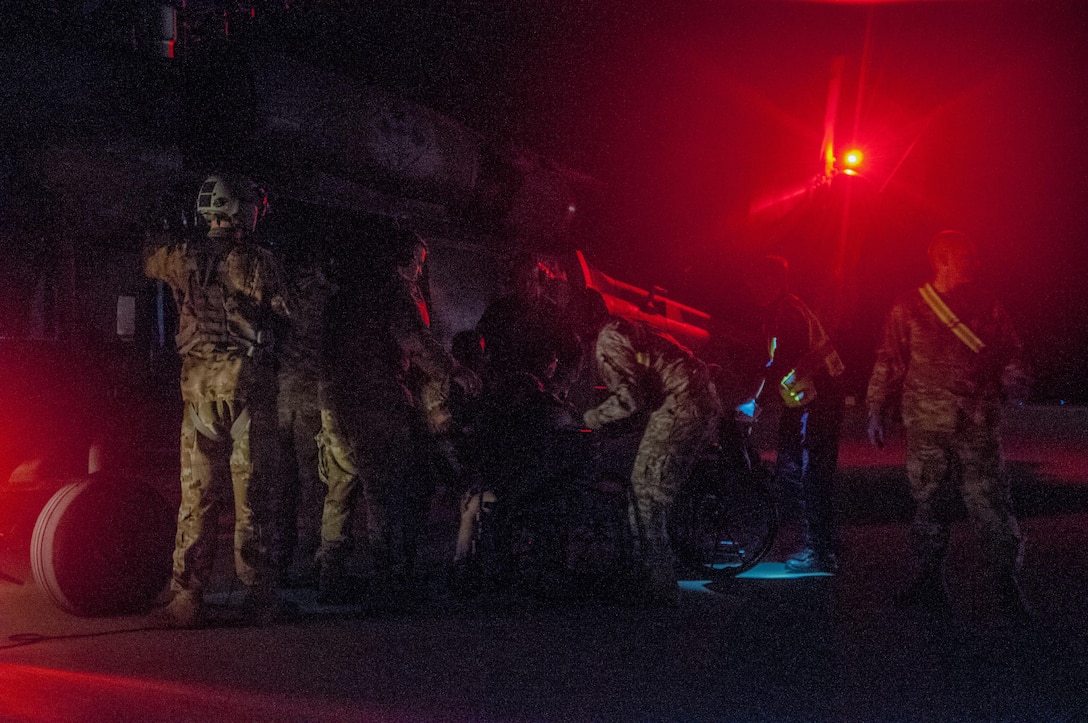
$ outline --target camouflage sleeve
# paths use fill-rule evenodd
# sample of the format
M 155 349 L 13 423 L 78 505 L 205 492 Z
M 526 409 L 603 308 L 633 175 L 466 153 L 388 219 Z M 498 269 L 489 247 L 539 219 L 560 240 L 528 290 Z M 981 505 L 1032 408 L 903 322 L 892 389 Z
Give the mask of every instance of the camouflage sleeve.
M 429 327 L 425 324 L 418 308 L 408 292 L 398 293 L 392 316 L 391 330 L 398 344 L 407 354 L 412 365 L 420 369 L 430 381 L 439 381 L 446 379 L 450 374 L 453 368 L 452 358 L 433 335 Z
M 181 247 L 174 242 L 171 238 L 163 234 L 148 234 L 145 238 L 143 253 L 143 265 L 145 276 L 174 285 L 178 275 L 184 264 Z
M 413 365 L 418 366 L 430 380 L 435 381 L 443 380 L 451 373 L 453 366 L 451 358 L 425 325 L 420 324 L 419 330 L 402 340 L 411 355 Z
M 881 345 L 877 351 L 875 365 L 869 381 L 867 393 L 867 403 L 870 413 L 881 412 L 886 408 L 888 399 L 899 393 L 906 374 L 910 351 L 910 338 L 906 304 L 898 302 L 893 305 L 885 321 Z
M 602 329 L 596 342 L 596 357 L 601 378 L 609 390 L 609 397 L 597 407 L 586 412 L 584 419 L 588 427 L 596 429 L 609 423 L 627 419 L 640 409 L 638 380 L 640 366 L 637 359 L 637 354 L 629 338 L 621 333 L 615 324 L 609 324 Z

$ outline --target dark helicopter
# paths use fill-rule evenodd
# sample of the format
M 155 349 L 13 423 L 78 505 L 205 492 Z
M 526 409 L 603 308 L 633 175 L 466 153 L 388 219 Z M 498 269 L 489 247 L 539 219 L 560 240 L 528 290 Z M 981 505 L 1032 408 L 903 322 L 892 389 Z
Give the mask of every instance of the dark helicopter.
M 599 289 L 614 313 L 640 316 L 696 344 L 705 338 L 705 314 L 607 276 L 588 264 L 577 233 L 600 185 L 596 180 L 508 143 L 494 141 L 449 117 L 359 78 L 347 68 L 313 58 L 312 29 L 337 17 L 329 3 L 154 2 L 120 1 L 14 4 L 0 44 L 0 99 L 7 111 L 0 123 L 0 395 L 0 548 L 29 551 L 36 581 L 59 606 L 77 615 L 117 614 L 146 608 L 168 580 L 177 490 L 178 363 L 172 340 L 176 315 L 169 294 L 141 274 L 140 254 L 146 230 L 166 230 L 181 237 L 201 234 L 195 212 L 196 188 L 210 172 L 246 173 L 268 190 L 272 211 L 262 222 L 262 241 L 287 254 L 304 244 L 365 243 L 375 219 L 395 220 L 428 237 L 429 293 L 434 303 L 433 328 L 443 341 L 472 325 L 496 295 L 501 263 L 514 250 L 530 250 L 548 270 L 558 300 L 583 287 Z

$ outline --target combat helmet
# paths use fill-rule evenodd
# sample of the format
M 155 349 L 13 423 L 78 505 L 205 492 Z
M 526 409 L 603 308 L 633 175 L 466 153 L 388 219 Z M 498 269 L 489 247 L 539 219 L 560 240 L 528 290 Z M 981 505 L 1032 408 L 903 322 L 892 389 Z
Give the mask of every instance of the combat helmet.
M 263 189 L 247 178 L 222 174 L 212 174 L 207 177 L 200 187 L 197 200 L 197 212 L 214 230 L 218 229 L 241 230 L 248 233 L 254 230 L 257 220 L 263 216 L 267 209 L 267 199 Z

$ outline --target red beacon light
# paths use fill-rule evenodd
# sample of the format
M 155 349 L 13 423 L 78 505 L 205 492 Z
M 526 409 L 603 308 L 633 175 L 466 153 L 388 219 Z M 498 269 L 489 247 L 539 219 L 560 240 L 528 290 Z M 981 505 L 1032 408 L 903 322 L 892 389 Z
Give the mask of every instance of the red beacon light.
M 862 163 L 864 156 L 860 150 L 853 149 L 844 153 L 842 157 L 843 161 L 843 171 L 846 175 L 855 176 L 859 173 L 858 169 Z

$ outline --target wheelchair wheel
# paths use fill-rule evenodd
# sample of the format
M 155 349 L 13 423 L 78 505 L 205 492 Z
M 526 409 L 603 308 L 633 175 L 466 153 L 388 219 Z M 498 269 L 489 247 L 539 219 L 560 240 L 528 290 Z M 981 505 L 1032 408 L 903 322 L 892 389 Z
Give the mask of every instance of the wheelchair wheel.
M 677 497 L 670 522 L 670 534 L 682 576 L 689 576 L 694 579 L 721 579 L 735 576 L 755 566 L 772 546 L 778 527 L 777 509 L 766 480 L 757 474 L 727 475 L 713 469 L 702 469 L 694 478 L 691 485 Z
M 452 591 L 460 597 L 472 597 L 478 594 L 508 591 L 533 593 L 555 583 L 556 577 L 564 568 L 571 503 L 563 494 L 551 494 L 546 496 L 533 496 L 515 505 L 502 499 L 481 507 L 473 519 L 472 542 L 467 555 L 453 564 L 450 579 Z
M 93 479 L 68 484 L 55 493 L 40 514 L 33 531 L 31 546 L 32 571 L 37 582 L 53 603 L 70 614 L 86 617 L 130 614 L 146 611 L 169 580 L 175 524 L 172 510 L 153 488 L 141 483 L 104 479 Z

